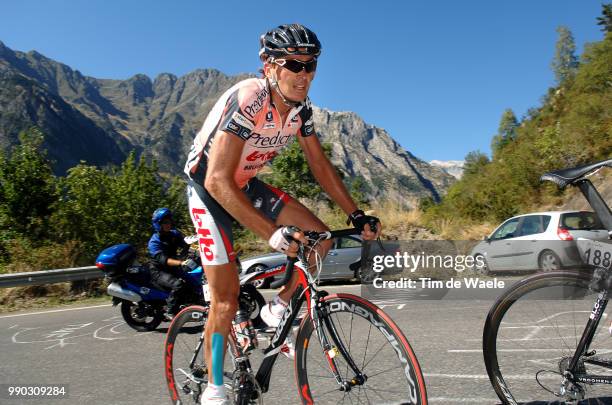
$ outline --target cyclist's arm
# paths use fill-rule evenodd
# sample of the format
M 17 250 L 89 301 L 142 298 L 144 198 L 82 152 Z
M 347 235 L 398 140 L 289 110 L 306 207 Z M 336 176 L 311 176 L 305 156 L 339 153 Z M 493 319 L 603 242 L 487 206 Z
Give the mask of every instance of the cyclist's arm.
M 236 135 L 220 130 L 216 135 L 210 150 L 204 186 L 211 195 L 233 218 L 267 241 L 277 228 L 274 223 L 253 207 L 250 201 L 235 182 L 234 175 L 238 166 L 245 141 Z
M 325 154 L 317 136 L 315 135 L 304 137 L 298 135 L 298 140 L 314 176 L 323 189 L 341 208 L 347 215 L 351 214 L 358 209 L 336 171 L 336 170 Z

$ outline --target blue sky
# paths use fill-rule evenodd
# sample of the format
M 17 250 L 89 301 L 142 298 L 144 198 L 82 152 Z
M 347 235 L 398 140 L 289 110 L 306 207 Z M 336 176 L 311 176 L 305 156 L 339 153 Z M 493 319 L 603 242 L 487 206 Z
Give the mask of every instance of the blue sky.
M 142 72 L 153 78 L 164 71 L 181 76 L 197 68 L 216 68 L 227 74 L 257 71 L 260 65 L 257 55 L 259 35 L 271 27 L 288 22 L 301 22 L 317 33 L 323 45 L 318 71 L 310 95 L 316 105 L 337 111 L 354 111 L 371 124 L 384 128 L 405 148 L 422 159 L 462 159 L 469 151 L 479 149 L 489 154 L 491 136 L 496 132 L 503 109 L 512 108 L 519 118 L 531 107 L 539 105 L 541 96 L 555 83 L 550 67 L 557 35 L 556 26 L 565 25 L 573 32 L 580 55 L 585 42 L 601 41 L 603 35 L 595 21 L 601 14 L 601 1 L 586 0 L 444 1 L 228 1 L 220 2 L 183 0 L 175 1 L 22 0 L 3 3 L 0 18 L 0 40 L 12 49 L 24 51 L 34 50 L 93 77 L 125 79 Z

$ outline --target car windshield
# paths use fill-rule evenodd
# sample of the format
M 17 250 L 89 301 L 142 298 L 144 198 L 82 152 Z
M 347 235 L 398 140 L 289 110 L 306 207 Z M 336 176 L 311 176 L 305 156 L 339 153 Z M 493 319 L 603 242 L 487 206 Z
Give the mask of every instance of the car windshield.
M 501 239 L 510 238 L 515 236 L 514 233 L 516 229 L 519 222 L 519 218 L 514 218 L 509 220 L 498 228 L 498 230 L 493 234 L 492 239 L 496 240 Z
M 603 225 L 595 213 L 591 212 L 576 212 L 574 213 L 567 213 L 561 215 L 560 227 L 569 230 L 604 230 Z

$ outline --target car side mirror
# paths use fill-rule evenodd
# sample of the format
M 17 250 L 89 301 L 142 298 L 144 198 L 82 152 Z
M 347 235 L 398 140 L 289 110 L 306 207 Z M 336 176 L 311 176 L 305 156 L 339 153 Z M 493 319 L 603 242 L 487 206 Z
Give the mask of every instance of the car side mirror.
M 488 242 L 490 242 L 490 240 L 488 236 L 489 235 L 484 235 L 482 240 Z

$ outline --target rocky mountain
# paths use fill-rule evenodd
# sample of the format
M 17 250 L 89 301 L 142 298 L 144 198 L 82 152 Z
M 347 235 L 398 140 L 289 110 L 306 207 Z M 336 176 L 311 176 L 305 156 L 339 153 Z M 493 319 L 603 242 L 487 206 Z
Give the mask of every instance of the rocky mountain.
M 428 163 L 433 166 L 439 167 L 447 173 L 451 175 L 457 179 L 461 179 L 463 172 L 463 168 L 465 161 L 454 160 L 444 161 L 437 160 L 433 160 Z
M 138 74 L 126 80 L 99 79 L 82 75 L 79 71 L 32 51 L 26 53 L 11 50 L 0 41 L 0 147 L 5 150 L 16 143 L 18 132 L 34 125 L 40 127 L 46 136 L 44 145 L 55 164 L 54 168 L 60 175 L 80 161 L 101 166 L 122 162 L 131 150 L 157 161 L 161 171 L 172 174 L 180 174 L 188 151 L 194 136 L 216 100 L 228 87 L 249 76 L 227 76 L 214 69 L 199 69 L 180 77 L 167 73 L 160 74 L 153 80 L 144 75 Z M 408 206 L 413 206 L 418 199 L 428 196 L 436 198 L 443 194 L 454 179 L 439 168 L 431 166 L 403 149 L 383 129 L 367 124 L 353 112 L 336 112 L 315 108 L 315 124 L 322 141 L 333 144 L 333 161 L 349 176 L 362 176 L 371 186 L 370 196 L 377 199 L 390 198 Z

